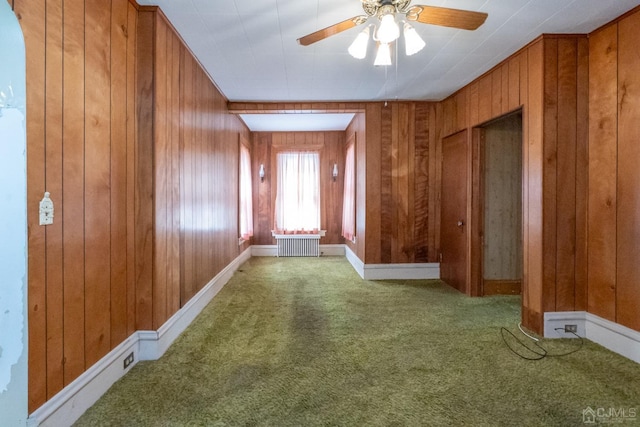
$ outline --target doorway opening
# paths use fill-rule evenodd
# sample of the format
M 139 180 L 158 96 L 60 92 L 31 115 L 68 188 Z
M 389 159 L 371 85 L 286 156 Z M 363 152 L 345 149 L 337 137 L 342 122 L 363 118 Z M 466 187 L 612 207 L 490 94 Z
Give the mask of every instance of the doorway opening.
M 522 176 L 523 172 L 522 159 L 522 112 L 518 111 L 493 121 L 481 127 L 479 134 L 480 168 L 480 247 L 480 295 L 511 294 L 520 294 L 522 289 L 523 267 L 523 221 Z

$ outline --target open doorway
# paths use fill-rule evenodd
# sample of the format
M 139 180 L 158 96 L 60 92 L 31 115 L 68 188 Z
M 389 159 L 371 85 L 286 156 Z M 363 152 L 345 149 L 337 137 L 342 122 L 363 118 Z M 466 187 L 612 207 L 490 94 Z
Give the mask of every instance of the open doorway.
M 25 53 L 23 36 L 17 18 L 6 1 L 0 1 L 0 86 L 0 205 L 0 235 L 2 239 L 0 246 L 0 274 L 2 282 L 0 289 L 0 362 L 0 412 L 5 425 L 25 425 L 28 413 L 27 402 L 27 317 L 26 313 L 27 285 L 26 269 L 27 265 L 26 176 L 25 84 Z
M 493 121 L 482 127 L 480 133 L 480 209 L 481 219 L 479 223 L 481 230 L 480 258 L 481 276 L 480 285 L 481 295 L 508 294 L 520 294 L 522 286 L 523 264 L 522 161 L 522 115 L 519 111 Z

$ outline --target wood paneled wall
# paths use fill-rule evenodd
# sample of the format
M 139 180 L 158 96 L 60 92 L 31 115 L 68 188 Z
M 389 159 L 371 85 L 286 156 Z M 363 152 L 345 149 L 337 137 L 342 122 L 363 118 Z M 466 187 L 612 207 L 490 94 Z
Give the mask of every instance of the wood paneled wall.
M 640 59 L 637 54 L 640 37 L 640 11 L 636 10 L 622 19 L 591 34 L 589 42 L 589 139 L 588 170 L 589 174 L 588 219 L 588 291 L 587 306 L 589 312 L 636 330 L 640 330 L 640 316 L 637 309 L 640 304 L 640 288 L 637 283 L 640 272 L 637 260 L 640 255 L 640 213 L 638 209 L 640 202 L 640 181 L 638 136 L 640 132 Z
M 532 329 L 541 332 L 543 311 L 583 310 L 586 302 L 586 235 L 588 94 L 587 90 L 588 68 L 588 44 L 586 36 L 567 35 L 541 37 L 441 103 L 442 114 L 438 123 L 444 136 L 479 125 L 521 108 L 523 112 L 523 268 L 523 323 Z M 473 260 L 479 259 L 479 225 L 472 222 L 471 259 L 470 271 L 471 289 L 478 289 L 479 269 Z M 473 155 L 473 177 L 479 177 L 480 166 L 477 155 Z M 469 207 L 470 215 L 477 210 L 477 201 L 472 200 Z M 474 194 L 479 194 L 477 180 L 473 178 Z M 479 148 L 471 145 L 474 154 Z
M 127 0 L 86 0 L 81 5 L 67 0 L 17 1 L 14 6 L 26 40 L 27 64 L 27 145 L 29 256 L 29 411 L 35 410 L 138 329 L 157 329 L 247 246 L 238 246 L 238 135 L 250 135 L 240 120 L 227 112 L 226 101 L 157 8 L 140 8 Z M 45 191 L 49 191 L 56 208 L 54 225 L 39 227 L 37 206 Z
M 135 152 L 135 88 L 136 8 L 126 0 L 87 0 L 81 4 L 67 0 L 39 1 L 16 0 L 15 7 L 26 41 L 27 69 L 27 145 L 29 256 L 29 410 L 34 410 L 77 377 L 135 330 L 135 271 L 132 233 L 134 228 L 134 196 L 133 175 Z M 46 227 L 38 225 L 38 204 L 45 191 L 49 191 L 55 206 L 55 223 Z
M 365 259 L 366 225 L 366 202 L 367 198 L 366 193 L 366 175 L 367 171 L 366 152 L 366 114 L 363 112 L 357 112 L 345 132 L 346 136 L 345 140 L 347 143 L 353 139 L 355 141 L 356 193 L 356 225 L 355 243 L 348 241 L 345 242 L 361 261 Z
M 241 248 L 238 244 L 238 186 L 240 137 L 249 138 L 249 131 L 237 116 L 227 112 L 226 100 L 159 10 L 154 7 L 142 7 L 139 12 L 139 34 L 138 69 L 139 130 L 138 134 L 139 174 L 135 177 L 142 196 L 139 201 L 137 244 L 139 282 L 137 286 L 137 329 L 157 329 L 173 314 L 237 257 Z
M 371 264 L 432 262 L 436 261 L 436 248 L 438 244 L 437 221 L 434 192 L 439 183 L 432 179 L 436 166 L 436 104 L 423 102 L 391 102 L 386 104 L 380 103 L 368 103 L 366 109 L 366 206 L 362 207 L 360 200 L 357 208 L 365 210 L 366 234 L 365 263 Z M 359 159 L 363 153 L 358 152 Z
M 254 231 L 253 244 L 262 245 L 274 244 L 275 240 L 271 235 L 271 231 L 274 227 L 274 208 L 277 186 L 277 179 L 275 161 L 275 156 L 278 151 L 310 148 L 317 149 L 320 154 L 321 229 L 326 230 L 326 235 L 321 240 L 321 244 L 342 244 L 344 240 L 341 235 L 342 227 L 342 214 L 344 174 L 344 158 L 345 132 L 337 131 L 328 132 L 252 132 L 252 162 L 254 220 Z M 339 177 L 334 182 L 331 174 L 334 163 L 338 163 Z M 265 177 L 262 182 L 258 176 L 259 168 L 262 163 L 265 169 Z

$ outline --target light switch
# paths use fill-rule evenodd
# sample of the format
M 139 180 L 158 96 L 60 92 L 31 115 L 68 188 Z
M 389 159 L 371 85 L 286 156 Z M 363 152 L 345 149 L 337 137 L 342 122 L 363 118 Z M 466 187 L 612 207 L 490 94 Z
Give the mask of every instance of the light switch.
M 49 191 L 44 193 L 44 198 L 40 201 L 39 206 L 39 221 L 40 225 L 49 225 L 53 224 L 54 214 L 54 206 L 52 200 L 50 199 L 50 195 Z

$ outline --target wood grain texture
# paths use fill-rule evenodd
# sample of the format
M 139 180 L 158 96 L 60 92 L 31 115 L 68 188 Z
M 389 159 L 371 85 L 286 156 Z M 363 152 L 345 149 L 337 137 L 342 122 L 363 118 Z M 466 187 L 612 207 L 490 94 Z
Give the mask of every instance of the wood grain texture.
M 342 202 L 344 179 L 344 149 L 346 133 L 339 131 L 329 131 L 327 132 L 253 132 L 252 137 L 252 175 L 254 179 L 254 217 L 254 244 L 263 245 L 274 244 L 275 241 L 271 234 L 274 224 L 275 200 L 277 187 L 276 176 L 276 156 L 278 152 L 293 150 L 310 150 L 318 151 L 320 155 L 320 189 L 321 211 L 321 228 L 327 230 L 326 235 L 321 240 L 321 244 L 339 244 L 345 242 L 341 235 L 342 223 Z M 334 164 L 338 164 L 338 178 L 334 181 L 332 177 L 332 169 Z M 265 179 L 261 182 L 258 176 L 261 163 L 265 169 Z
M 135 239 L 135 274 L 136 278 L 135 299 L 136 306 L 135 313 L 136 318 L 135 325 L 136 330 L 151 330 L 153 325 L 152 312 L 153 260 L 153 185 L 154 173 L 153 162 L 148 159 L 153 159 L 154 79 L 154 65 L 153 58 L 155 46 L 155 22 L 153 10 L 139 11 L 138 17 L 136 63 L 136 107 L 137 127 L 135 161 Z
M 617 243 L 616 294 L 616 322 L 635 330 L 640 330 L 640 317 L 637 312 L 640 302 L 640 289 L 637 284 L 640 272 L 636 256 L 640 253 L 640 243 L 638 239 L 640 232 L 640 213 L 638 209 L 640 198 L 638 191 L 640 187 L 640 173 L 637 160 L 640 156 L 640 148 L 638 144 L 638 136 L 640 132 L 640 78 L 637 73 L 640 68 L 640 57 L 638 57 L 638 32 L 640 28 L 640 12 L 620 20 L 618 27 L 618 113 L 617 212 Z
M 524 284 L 527 288 L 527 299 L 522 302 L 528 308 L 529 316 L 542 317 L 543 281 L 543 256 L 544 252 L 543 243 L 543 172 L 544 156 L 543 149 L 544 127 L 543 117 L 544 99 L 544 47 L 542 39 L 528 48 L 528 100 L 525 119 L 528 123 L 525 160 L 528 160 L 523 165 L 523 172 L 525 176 L 527 191 L 527 217 L 525 238 L 523 245 L 528 248 L 526 271 L 528 281 Z M 541 323 L 536 320 L 535 324 Z M 529 325 L 524 325 L 528 327 L 534 327 Z
M 111 176 L 110 189 L 110 203 L 111 207 L 110 218 L 111 225 L 110 236 L 111 245 L 110 250 L 111 265 L 110 286 L 111 313 L 110 318 L 110 347 L 113 348 L 125 340 L 129 335 L 127 323 L 127 234 L 127 147 L 128 143 L 127 126 L 127 63 L 129 59 L 127 48 L 129 3 L 120 2 L 112 2 L 110 31 L 111 35 L 111 117 L 110 124 L 111 140 L 110 155 L 111 159 L 110 172 Z
M 468 245 L 467 190 L 469 186 L 468 178 L 469 142 L 465 131 L 443 139 L 442 146 L 442 190 L 443 198 L 441 206 L 441 212 L 442 260 L 440 266 L 442 279 L 451 286 L 464 293 L 468 293 Z
M 84 227 L 80 226 L 84 222 L 85 130 L 84 121 L 72 120 L 68 118 L 84 117 L 84 91 L 85 85 L 84 48 L 85 42 L 84 25 L 85 21 L 84 8 L 71 6 L 72 0 L 64 0 L 64 72 L 62 85 L 64 98 L 63 113 L 63 134 L 64 146 L 63 171 L 64 191 L 63 195 L 64 261 L 64 336 L 65 384 L 68 384 L 85 370 L 85 309 L 84 304 L 85 294 L 84 271 L 85 255 L 84 251 L 85 239 Z
M 35 2 L 15 2 L 26 39 L 28 68 L 28 204 L 37 206 L 45 190 L 51 191 L 56 207 L 56 221 L 47 228 L 38 225 L 37 210 L 29 209 L 29 409 L 34 411 L 137 329 L 158 328 L 189 299 L 181 299 L 181 288 L 193 295 L 238 255 L 237 185 L 217 185 L 238 174 L 237 135 L 249 133 L 237 117 L 226 112 L 226 102 L 157 8 L 142 8 L 139 17 L 137 7 L 126 0 L 106 2 L 92 0 L 83 7 L 67 0 L 43 0 Z M 190 195 L 186 207 L 181 192 L 182 173 L 190 178 L 184 194 Z M 189 62 L 189 85 L 180 83 Z M 189 103 L 183 102 L 183 86 L 189 89 Z M 184 276 L 181 272 L 182 261 L 191 268 Z M 183 211 L 191 214 L 190 222 L 183 221 Z M 183 106 L 189 106 L 191 115 L 183 114 Z M 190 239 L 184 239 L 187 224 Z M 198 164 L 199 169 L 182 167 Z M 189 118 L 188 127 L 180 120 Z
M 366 166 L 365 181 L 366 185 L 365 196 L 366 200 L 365 219 L 366 228 L 365 229 L 366 236 L 365 257 L 364 262 L 373 264 L 380 263 L 382 258 L 381 249 L 381 235 L 382 227 L 380 215 L 381 209 L 381 179 L 382 161 L 381 157 L 382 143 L 381 137 L 382 131 L 382 113 L 383 105 L 379 103 L 367 105 L 366 112 L 365 136 L 366 140 L 365 148 L 366 152 L 364 156 Z
M 48 0 L 47 4 L 46 25 L 46 53 L 45 64 L 47 72 L 46 77 L 45 122 L 46 160 L 47 164 L 45 180 L 47 190 L 59 201 L 63 192 L 63 141 L 62 124 L 63 88 L 61 84 L 63 71 L 63 49 L 62 0 Z M 47 340 L 47 396 L 51 397 L 64 387 L 64 319 L 63 288 L 64 284 L 63 271 L 63 228 L 60 219 L 64 217 L 63 205 L 58 204 L 55 214 L 58 220 L 46 227 L 46 248 Z
M 577 82 L 578 72 L 577 39 L 558 39 L 558 83 L 557 87 L 558 99 L 557 149 L 556 192 L 556 225 L 556 265 L 555 302 L 554 311 L 570 311 L 575 309 L 576 275 L 576 175 L 577 165 L 576 151 L 577 139 L 577 120 L 578 116 L 577 103 Z
M 415 107 L 415 135 L 413 148 L 414 170 L 414 186 L 412 190 L 414 195 L 414 202 L 413 206 L 414 218 L 414 250 L 415 252 L 414 261 L 422 263 L 429 261 L 429 256 L 431 253 L 429 246 L 429 223 L 430 219 L 429 206 L 430 185 L 433 181 L 429 174 L 429 154 L 430 132 L 429 121 L 430 113 L 429 104 L 423 103 L 418 103 Z
M 614 321 L 616 308 L 615 288 L 616 280 L 617 249 L 616 237 L 617 233 L 616 222 L 617 198 L 616 184 L 617 178 L 617 75 L 618 71 L 617 60 L 618 43 L 616 26 L 610 26 L 591 35 L 589 43 L 589 192 L 588 209 L 588 311 L 604 318 Z
M 576 105 L 577 111 L 576 134 L 576 252 L 575 263 L 576 267 L 575 276 L 575 310 L 582 311 L 586 310 L 587 305 L 588 263 L 588 212 L 587 208 L 589 195 L 588 180 L 589 108 L 589 42 L 587 38 L 580 38 L 577 44 L 577 94 Z
M 75 379 L 95 362 L 129 335 L 127 314 L 132 306 L 126 304 L 133 282 L 127 280 L 129 258 L 127 248 L 132 239 L 128 229 L 127 204 L 127 184 L 131 175 L 127 163 L 127 149 L 129 142 L 128 101 L 135 99 L 134 86 L 127 83 L 134 78 L 133 52 L 127 35 L 131 24 L 135 33 L 136 11 L 127 0 L 77 3 L 66 0 L 41 0 L 33 2 L 16 1 L 15 5 L 25 37 L 27 54 L 28 204 L 36 207 L 45 190 L 50 191 L 56 208 L 54 224 L 45 228 L 37 224 L 37 209 L 29 209 L 29 410 L 33 411 Z
M 542 235 L 543 254 L 542 267 L 543 271 L 541 295 L 544 295 L 542 311 L 553 311 L 556 304 L 556 289 L 557 229 L 557 201 L 558 137 L 558 86 L 559 82 L 558 65 L 558 42 L 556 38 L 542 39 L 543 56 L 543 96 L 542 139 L 540 143 L 543 157 L 542 172 L 542 214 L 543 218 Z

